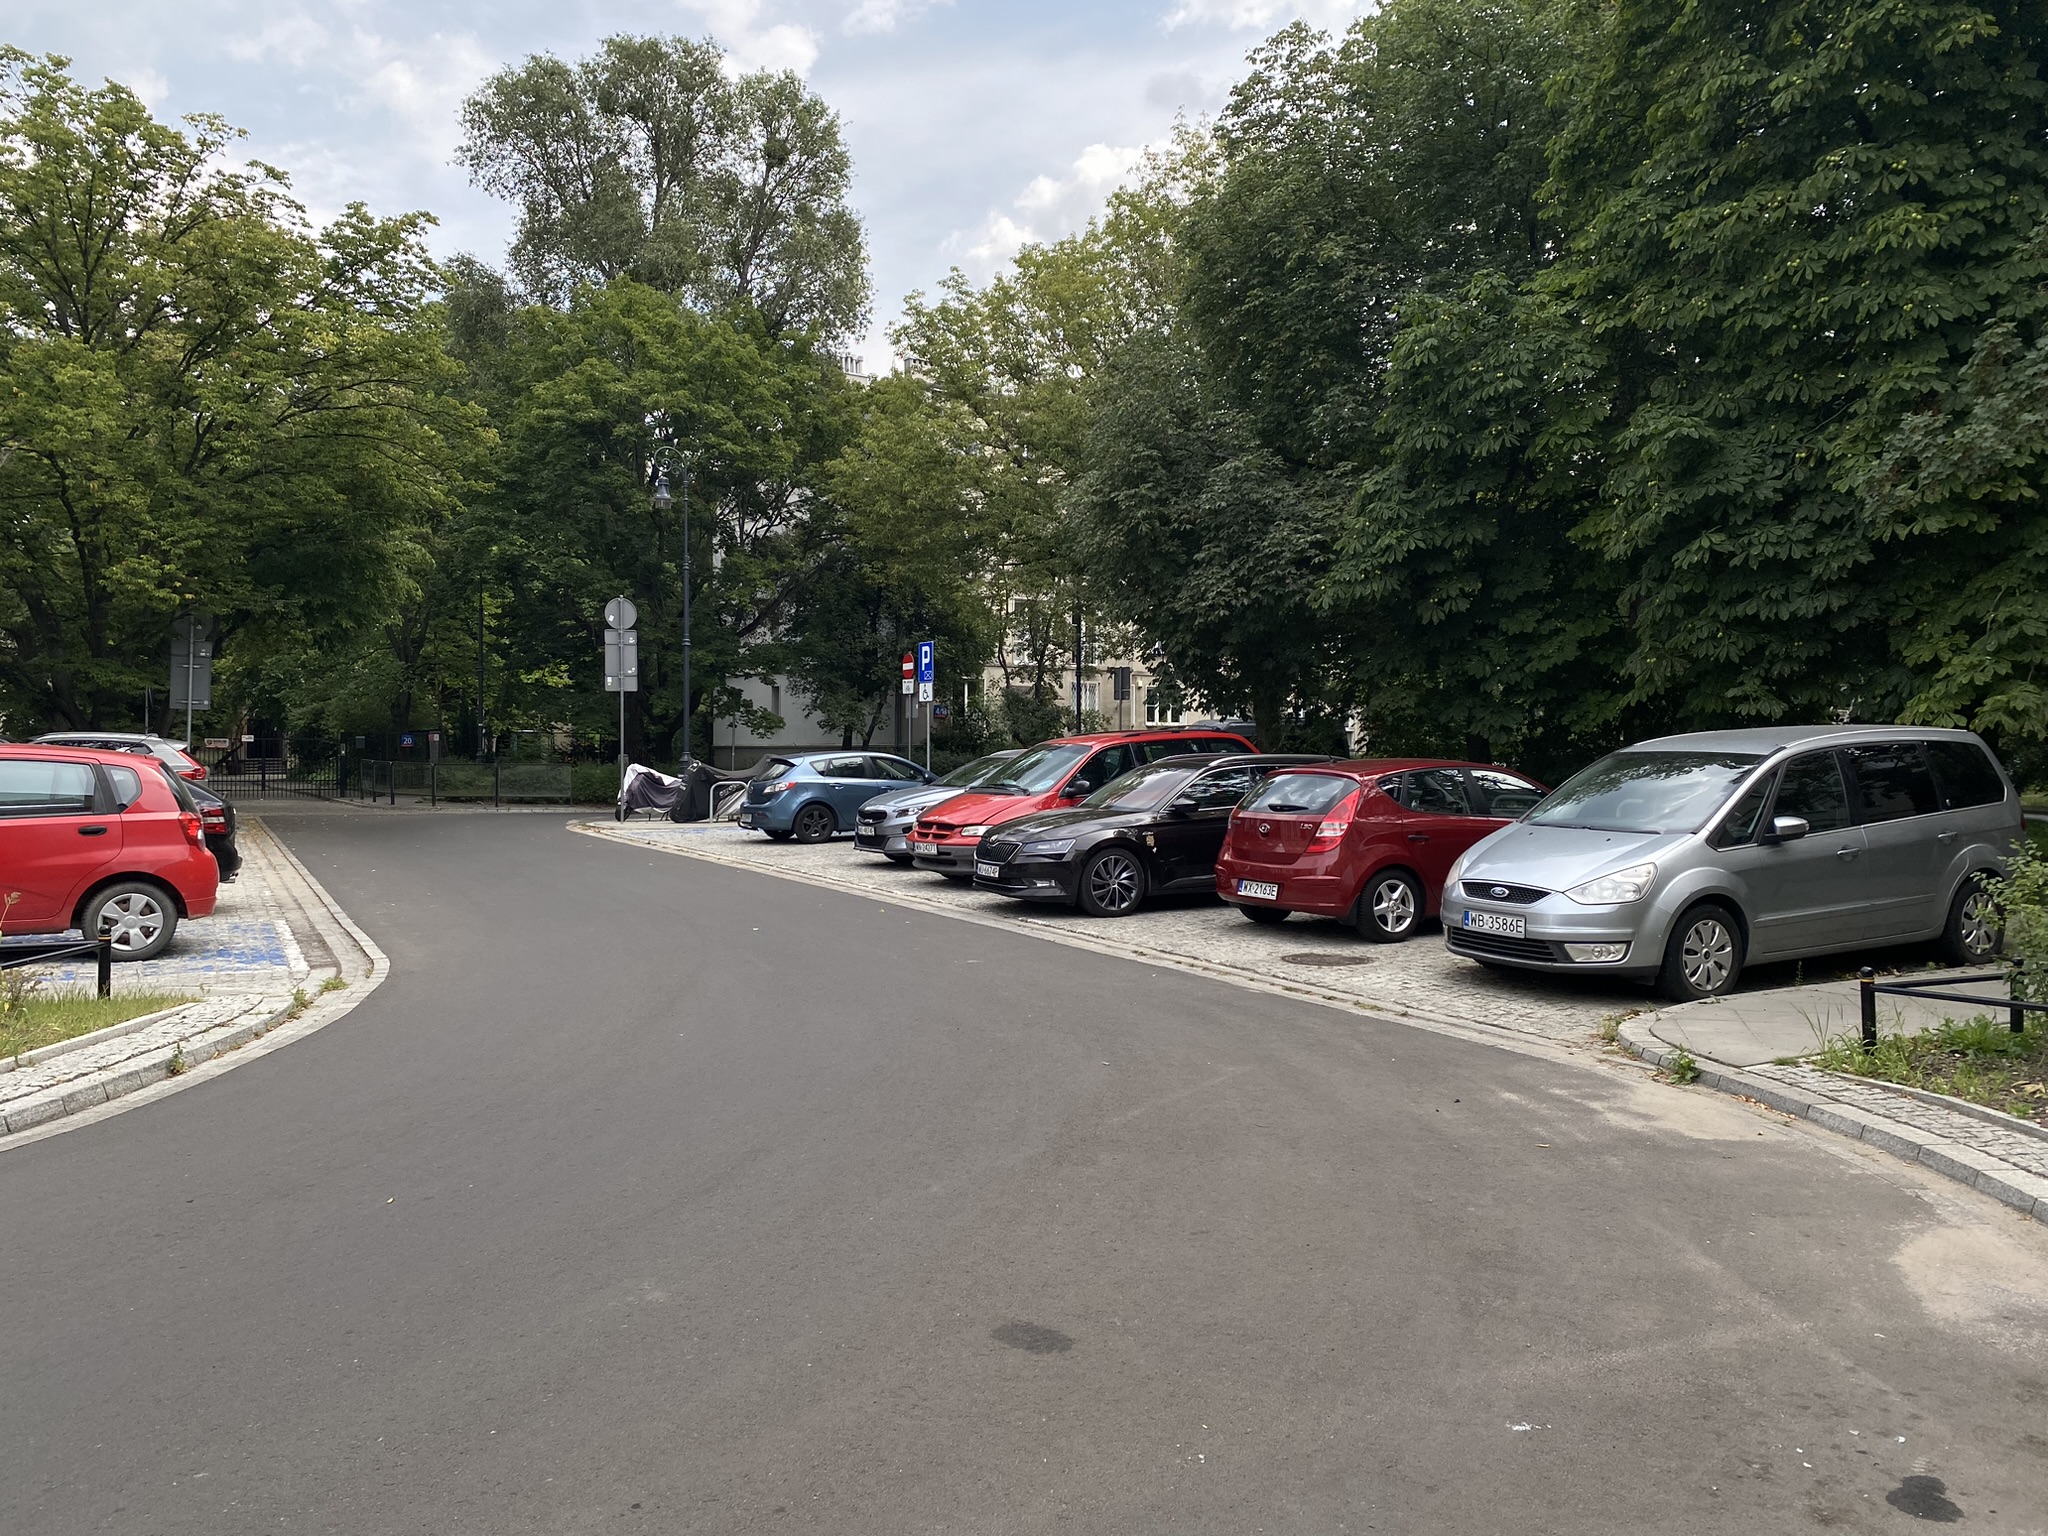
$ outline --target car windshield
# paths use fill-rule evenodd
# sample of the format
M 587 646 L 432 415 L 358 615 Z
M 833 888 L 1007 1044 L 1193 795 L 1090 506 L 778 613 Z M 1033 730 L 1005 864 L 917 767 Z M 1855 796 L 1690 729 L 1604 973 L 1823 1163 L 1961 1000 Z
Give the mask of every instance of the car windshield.
M 1137 811 L 1154 809 L 1170 800 L 1201 770 L 1195 766 L 1161 764 L 1136 769 L 1109 782 L 1082 800 L 1082 805 L 1093 808 L 1115 807 L 1120 810 Z
M 1245 811 L 1317 816 L 1360 787 L 1356 781 L 1342 776 L 1311 773 L 1278 773 L 1267 779 L 1245 803 Z
M 1004 753 L 989 755 L 970 761 L 933 782 L 936 787 L 968 787 L 995 780 L 1007 765 L 1014 760 L 1015 754 Z
M 983 786 L 992 792 L 1014 794 L 1041 793 L 1058 785 L 1093 750 L 1087 743 L 1045 744 L 1025 752 L 1005 765 L 1002 770 Z
M 1624 833 L 1689 833 L 1697 830 L 1723 806 L 1763 757 L 1754 754 L 1671 751 L 1624 751 L 1610 755 L 1572 777 L 1524 819 L 1535 824 Z

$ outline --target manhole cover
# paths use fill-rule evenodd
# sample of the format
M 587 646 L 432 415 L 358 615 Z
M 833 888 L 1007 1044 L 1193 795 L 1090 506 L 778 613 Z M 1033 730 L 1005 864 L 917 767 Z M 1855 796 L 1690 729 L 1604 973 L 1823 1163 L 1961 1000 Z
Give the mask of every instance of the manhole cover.
M 1337 952 L 1310 952 L 1281 955 L 1280 959 L 1285 963 L 1307 967 L 1326 968 L 1355 967 L 1373 964 L 1373 960 L 1370 956 Z

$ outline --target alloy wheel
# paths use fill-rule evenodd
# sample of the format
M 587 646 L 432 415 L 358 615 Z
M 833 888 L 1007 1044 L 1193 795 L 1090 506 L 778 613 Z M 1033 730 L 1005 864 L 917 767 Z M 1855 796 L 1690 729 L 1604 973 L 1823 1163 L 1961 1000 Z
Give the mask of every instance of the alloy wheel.
M 1975 961 L 1990 958 L 1997 949 L 2000 937 L 2000 921 L 1997 907 L 1990 894 L 1980 887 L 1972 890 L 1964 899 L 1959 917 L 1958 934 L 1963 949 Z
M 100 930 L 112 940 L 112 949 L 125 954 L 150 948 L 165 926 L 166 914 L 160 901 L 142 892 L 130 891 L 113 896 L 100 910 Z
M 1106 914 L 1120 914 L 1133 908 L 1137 903 L 1142 885 L 1142 874 L 1135 862 L 1127 854 L 1109 853 L 1097 859 L 1088 870 L 1089 894 L 1098 908 Z
M 1691 988 L 1701 995 L 1714 995 L 1726 987 L 1734 965 L 1735 953 L 1734 937 L 1718 917 L 1705 916 L 1696 920 L 1686 932 L 1681 949 L 1681 965 L 1684 977 Z
M 1415 925 L 1417 918 L 1415 895 L 1409 882 L 1398 878 L 1382 880 L 1375 888 L 1371 898 L 1372 918 L 1382 932 L 1390 936 L 1404 935 Z

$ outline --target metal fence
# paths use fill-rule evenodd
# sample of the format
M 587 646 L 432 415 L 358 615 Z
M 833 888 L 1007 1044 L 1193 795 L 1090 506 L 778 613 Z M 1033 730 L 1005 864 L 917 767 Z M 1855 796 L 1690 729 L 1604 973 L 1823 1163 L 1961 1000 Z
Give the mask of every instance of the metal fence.
M 2020 996 L 2024 961 L 2015 959 L 2008 970 L 1966 976 L 1878 982 L 1871 967 L 1862 968 L 1859 975 L 1859 1004 L 1862 1047 L 1867 1051 L 1877 1047 L 1877 996 L 1884 995 L 1970 1004 L 1990 1010 L 2002 1007 L 2007 1010 L 2010 1033 L 2024 1033 L 2026 1012 L 2048 1013 L 2048 1003 L 2024 1000 Z M 1933 989 L 1999 982 L 2007 982 L 2009 997 L 2001 999 Z
M 523 761 L 474 762 L 454 761 L 422 762 L 359 760 L 346 790 L 350 798 L 396 802 L 399 798 L 424 799 L 431 803 L 570 804 L 573 796 L 573 772 L 571 764 Z
M 314 758 L 293 753 L 280 756 L 256 756 L 201 750 L 195 754 L 208 770 L 207 787 L 230 801 L 334 798 L 340 794 L 346 765 L 341 760 Z

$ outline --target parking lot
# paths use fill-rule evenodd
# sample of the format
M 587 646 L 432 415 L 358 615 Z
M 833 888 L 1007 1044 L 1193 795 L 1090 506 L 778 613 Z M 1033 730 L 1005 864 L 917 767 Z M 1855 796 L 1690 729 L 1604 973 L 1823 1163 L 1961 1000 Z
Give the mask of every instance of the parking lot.
M 1372 944 L 1341 923 L 1298 915 L 1279 927 L 1257 926 L 1213 898 L 1156 898 L 1138 913 L 1118 919 L 1095 919 L 1065 908 L 1020 902 L 897 865 L 856 849 L 847 835 L 813 846 L 774 842 L 724 823 L 677 825 L 661 821 L 580 823 L 581 830 L 669 851 L 1016 927 L 1185 968 L 1246 974 L 1265 983 L 1337 995 L 1375 1013 L 1507 1030 L 1560 1042 L 1592 1043 L 1606 1017 L 1660 1006 L 1653 992 L 1623 981 L 1496 973 L 1449 954 L 1435 925 L 1404 944 Z

